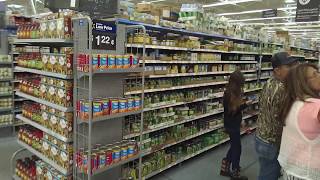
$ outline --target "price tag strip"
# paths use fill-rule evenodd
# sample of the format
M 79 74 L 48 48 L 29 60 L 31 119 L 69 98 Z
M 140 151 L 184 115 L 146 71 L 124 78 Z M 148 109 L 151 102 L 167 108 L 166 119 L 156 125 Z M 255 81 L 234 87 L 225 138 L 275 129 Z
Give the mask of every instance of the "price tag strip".
M 115 22 L 108 21 L 94 20 L 93 19 L 93 23 L 92 34 L 93 36 L 92 49 L 101 50 L 116 50 L 116 42 L 117 34 L 116 36 L 117 28 Z

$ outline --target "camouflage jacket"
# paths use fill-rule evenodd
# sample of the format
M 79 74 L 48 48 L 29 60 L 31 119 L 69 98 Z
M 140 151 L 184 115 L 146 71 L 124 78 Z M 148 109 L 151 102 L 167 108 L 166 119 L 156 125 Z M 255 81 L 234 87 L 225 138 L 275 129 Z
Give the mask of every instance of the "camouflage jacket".
M 283 122 L 280 118 L 281 107 L 283 102 L 285 93 L 284 86 L 282 83 L 274 78 L 270 78 L 265 85 L 261 93 L 260 100 L 260 110 L 258 119 L 257 124 L 257 136 L 263 140 L 268 142 L 274 145 L 278 148 L 280 148 L 281 139 L 283 127 Z

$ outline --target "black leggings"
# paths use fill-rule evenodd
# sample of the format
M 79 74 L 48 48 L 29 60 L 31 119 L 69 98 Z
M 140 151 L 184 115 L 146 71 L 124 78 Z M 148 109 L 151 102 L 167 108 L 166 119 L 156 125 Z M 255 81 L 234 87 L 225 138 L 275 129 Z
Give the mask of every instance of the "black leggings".
M 232 170 L 239 169 L 240 167 L 240 158 L 242 149 L 241 144 L 241 139 L 240 131 L 233 131 L 227 130 L 227 132 L 229 135 L 230 139 L 230 143 L 231 145 L 228 151 L 226 158 L 230 163 L 231 161 L 232 166 Z

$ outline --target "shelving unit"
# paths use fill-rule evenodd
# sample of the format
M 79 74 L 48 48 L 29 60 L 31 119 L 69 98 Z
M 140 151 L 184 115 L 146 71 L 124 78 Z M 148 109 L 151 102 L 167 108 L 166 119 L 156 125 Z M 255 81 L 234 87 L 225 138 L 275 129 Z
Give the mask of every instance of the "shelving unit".
M 142 123 L 140 129 L 143 127 L 143 113 L 144 85 L 144 49 L 140 60 L 141 64 L 140 67 L 120 68 L 121 69 L 104 68 L 93 70 L 92 58 L 96 54 L 121 55 L 128 54 L 125 46 L 126 42 L 126 37 L 128 32 L 140 30 L 145 31 L 144 27 L 140 26 L 130 26 L 119 24 L 113 26 L 117 37 L 115 41 L 117 45 L 114 49 L 104 50 L 95 49 L 91 43 L 87 46 L 88 39 L 92 39 L 93 33 L 92 20 L 85 18 L 74 19 L 74 31 L 75 53 L 75 58 L 85 54 L 90 59 L 87 65 L 89 70 L 85 72 L 78 68 L 82 65 L 79 61 L 75 60 L 74 65 L 75 74 L 74 75 L 74 104 L 80 104 L 74 113 L 78 116 L 74 116 L 74 147 L 75 153 L 81 152 L 85 149 L 86 153 L 82 157 L 86 156 L 87 162 L 91 162 L 95 156 L 95 148 L 98 144 L 105 145 L 123 141 L 123 125 L 125 121 L 125 117 L 134 117 L 140 119 Z M 112 103 L 110 103 L 110 114 L 106 115 L 102 115 L 95 117 L 93 115 L 93 105 L 97 97 L 103 97 L 108 99 L 114 97 L 119 100 L 125 96 L 123 83 L 126 78 L 135 78 L 141 80 L 141 88 L 140 93 L 141 103 L 140 108 L 132 111 L 122 112 L 112 114 Z M 129 164 L 136 160 L 138 161 L 137 166 L 141 168 L 142 154 L 138 147 L 137 153 L 133 156 L 111 164 L 98 168 L 89 163 L 85 170 L 75 165 L 73 175 L 75 179 L 87 179 L 89 180 L 97 178 L 108 177 L 108 179 L 119 179 L 121 176 L 121 170 L 124 165 Z M 79 114 L 83 114 L 82 107 L 83 103 L 78 102 L 82 100 L 86 100 L 88 105 L 88 117 L 82 118 Z M 139 168 L 137 178 L 141 177 L 141 172 Z M 119 151 L 119 158 L 123 156 Z M 101 23 L 105 23 L 103 20 Z

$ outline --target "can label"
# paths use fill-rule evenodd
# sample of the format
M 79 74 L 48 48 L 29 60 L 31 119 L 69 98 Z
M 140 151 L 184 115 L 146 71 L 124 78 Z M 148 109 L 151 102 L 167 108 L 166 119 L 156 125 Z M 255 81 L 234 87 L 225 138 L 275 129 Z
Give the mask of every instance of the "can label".
M 120 150 L 114 150 L 113 153 L 113 162 L 118 162 L 120 159 L 121 155 L 120 154 Z
M 121 113 L 122 112 L 126 112 L 127 108 L 127 99 L 120 99 L 119 102 L 119 112 Z
M 102 107 L 103 115 L 108 115 L 109 113 L 109 99 L 103 99 L 102 102 Z
M 100 68 L 107 68 L 108 64 L 107 59 L 107 55 L 101 55 L 100 60 Z
M 119 111 L 119 100 L 117 99 L 112 99 L 111 98 L 110 103 L 111 111 L 110 109 L 111 114 L 118 113 Z
M 108 57 L 108 67 L 111 68 L 115 68 L 116 62 L 115 61 L 115 57 L 111 55 Z
M 101 102 L 93 102 L 93 116 L 96 117 L 103 115 L 102 114 Z
M 140 109 L 141 103 L 141 98 L 139 97 L 135 97 L 134 100 L 134 108 L 136 109 Z
M 128 98 L 128 104 L 127 102 L 128 111 L 132 111 L 134 107 L 134 99 L 132 98 Z
M 128 148 L 128 157 L 132 157 L 133 156 L 135 152 L 134 151 L 134 146 L 131 146 L 131 144 Z
M 130 66 L 130 57 L 128 56 L 123 56 L 123 68 L 129 68 Z
M 121 158 L 122 160 L 127 159 L 128 153 L 128 149 L 126 148 L 122 148 L 121 151 Z
M 96 55 L 92 57 L 92 66 L 94 70 L 98 69 L 99 67 L 99 65 L 100 55 Z
M 123 63 L 124 65 L 123 61 L 123 57 L 119 55 L 120 56 L 116 56 L 116 67 L 119 68 L 123 68 Z

